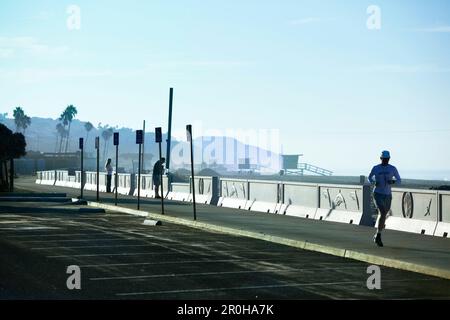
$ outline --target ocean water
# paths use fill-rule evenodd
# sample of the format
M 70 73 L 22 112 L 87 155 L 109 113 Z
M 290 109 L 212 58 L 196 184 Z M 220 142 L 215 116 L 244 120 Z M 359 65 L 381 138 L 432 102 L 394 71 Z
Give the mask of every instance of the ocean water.
M 403 171 L 399 173 L 401 174 L 402 178 L 409 179 L 431 180 L 448 181 L 450 181 L 450 170 L 445 170 L 435 171 L 431 170 L 413 171 L 403 170 Z
M 402 179 L 428 180 L 439 181 L 443 181 L 450 182 L 450 170 L 403 170 L 400 168 L 398 168 Z M 356 176 L 363 175 L 367 176 L 369 172 L 345 171 L 340 172 L 334 172 L 333 175 L 336 176 Z

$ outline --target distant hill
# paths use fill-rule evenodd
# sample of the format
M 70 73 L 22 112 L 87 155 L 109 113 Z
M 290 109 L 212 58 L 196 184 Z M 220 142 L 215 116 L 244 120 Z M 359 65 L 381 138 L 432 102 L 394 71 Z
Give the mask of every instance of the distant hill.
M 242 159 L 249 158 L 251 167 L 261 166 L 270 172 L 278 172 L 280 155 L 251 145 L 245 144 L 233 138 L 227 137 L 199 137 L 194 140 L 194 160 L 197 165 L 204 164 L 220 171 L 237 171 Z M 25 133 L 28 151 L 48 152 L 52 153 L 58 151 L 57 141 L 58 137 L 56 127 L 59 121 L 55 119 L 48 118 L 32 117 L 31 122 Z M 101 136 L 102 131 L 110 126 L 97 126 L 93 123 L 94 127 L 90 132 L 88 136 L 84 126 L 86 122 L 75 118 L 71 125 L 68 152 L 78 152 L 78 141 L 80 137 L 85 138 L 85 150 L 87 154 L 95 152 L 94 141 L 96 136 Z M 114 131 L 120 133 L 120 152 L 123 157 L 126 153 L 128 159 L 137 154 L 138 148 L 135 142 L 135 129 L 114 126 Z M 186 167 L 190 162 L 189 144 L 185 141 L 179 141 L 172 139 L 172 167 Z M 145 152 L 154 162 L 159 153 L 158 147 L 154 140 L 154 132 L 145 132 Z M 14 120 L 0 115 L 0 121 L 15 132 Z M 106 157 L 114 158 L 115 150 L 111 139 L 108 143 Z M 164 133 L 162 147 L 163 155 L 166 155 L 166 143 L 167 135 Z M 105 143 L 101 137 L 101 156 Z

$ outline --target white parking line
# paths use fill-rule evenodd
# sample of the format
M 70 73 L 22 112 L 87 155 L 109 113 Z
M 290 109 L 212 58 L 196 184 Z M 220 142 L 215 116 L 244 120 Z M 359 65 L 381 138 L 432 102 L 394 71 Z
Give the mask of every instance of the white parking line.
M 110 248 L 131 247 L 149 247 L 154 246 L 152 247 L 156 246 L 152 244 L 142 244 L 140 245 L 132 244 L 130 245 L 103 245 L 83 246 L 61 246 L 47 247 L 43 247 L 31 248 L 31 250 L 43 250 L 64 249 L 74 249 L 93 248 Z
M 280 274 L 295 273 L 305 271 L 319 271 L 329 270 L 329 268 L 300 268 L 288 270 L 281 270 L 277 268 L 267 268 L 269 269 L 257 270 L 246 270 L 234 271 L 212 272 L 189 273 L 171 274 L 145 275 L 139 276 L 131 276 L 109 277 L 103 277 L 89 278 L 93 281 L 116 280 L 120 280 L 143 279 L 155 278 L 174 277 L 199 276 L 219 275 L 236 274 L 262 273 L 273 273 Z M 353 269 L 357 268 L 359 269 L 364 268 L 360 266 L 356 267 L 354 266 L 352 267 L 345 267 L 339 269 Z
M 27 227 L 16 227 L 4 228 L 0 228 L 0 230 L 9 231 L 15 231 L 13 232 L 21 231 L 25 231 L 48 230 L 53 230 L 62 229 L 64 228 L 57 227 L 39 226 L 31 226 Z
M 119 267 L 123 266 L 125 267 L 129 266 L 152 265 L 175 264 L 200 263 L 218 263 L 231 262 L 254 261 L 262 262 L 271 261 L 279 261 L 279 258 L 268 259 L 250 258 L 235 258 L 233 259 L 213 259 L 191 260 L 165 261 L 159 262 L 147 262 L 125 263 L 98 264 L 84 265 L 78 265 L 82 268 L 90 268 L 113 267 Z M 283 258 L 283 262 L 288 261 L 297 261 L 299 258 Z
M 85 257 L 108 256 L 122 256 L 143 255 L 160 255 L 164 254 L 169 255 L 181 254 L 186 255 L 190 255 L 195 254 L 203 256 L 211 256 L 215 257 L 218 255 L 223 255 L 227 253 L 262 253 L 266 254 L 268 251 L 262 252 L 260 250 L 256 250 L 252 251 L 248 250 L 242 250 L 236 251 L 224 251 L 207 253 L 201 252 L 183 252 L 179 251 L 175 252 L 157 252 L 159 253 L 151 252 L 129 253 L 112 253 L 90 254 L 84 254 L 62 255 L 57 255 L 47 256 L 47 258 L 62 258 L 81 257 Z M 272 251 L 272 253 L 279 253 L 283 254 L 286 252 L 282 251 L 280 252 Z
M 40 240 L 33 240 L 21 241 L 24 243 L 40 243 L 59 242 L 78 242 L 97 241 L 134 241 L 132 240 L 138 241 L 142 241 L 142 239 L 134 238 L 124 238 L 120 239 L 116 238 L 108 238 L 106 239 L 66 239 L 60 240 L 56 239 Z
M 79 236 L 103 236 L 106 234 L 102 233 L 72 233 L 74 234 L 67 233 L 63 233 L 61 234 L 36 234 L 32 235 L 28 234 L 24 235 L 6 235 L 7 238 L 24 238 L 43 237 L 60 237 Z
M 26 220 L 0 220 L 0 224 L 20 224 L 27 223 L 31 224 L 33 222 Z
M 118 296 L 132 296 L 143 295 L 166 294 L 193 293 L 198 292 L 213 292 L 218 291 L 241 290 L 246 290 L 263 289 L 276 288 L 299 287 L 327 286 L 357 284 L 361 285 L 365 285 L 360 281 L 344 281 L 340 282 L 328 282 L 306 283 L 298 283 L 278 284 L 268 285 L 252 286 L 230 287 L 213 288 L 195 289 L 179 290 L 157 291 L 140 292 L 120 293 L 115 294 Z M 382 282 L 410 282 L 413 280 L 404 279 L 399 280 L 385 280 Z M 439 281 L 434 279 L 426 279 L 422 280 L 414 280 L 414 282 L 419 281 Z

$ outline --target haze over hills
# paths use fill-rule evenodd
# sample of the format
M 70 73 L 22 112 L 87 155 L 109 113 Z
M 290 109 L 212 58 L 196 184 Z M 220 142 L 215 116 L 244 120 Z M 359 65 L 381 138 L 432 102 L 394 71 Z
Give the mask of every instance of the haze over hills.
M 239 171 L 239 163 L 242 163 L 244 158 L 249 158 L 250 171 L 271 174 L 277 174 L 281 167 L 280 153 L 268 151 L 264 148 L 244 143 L 235 138 L 219 136 L 215 137 L 202 136 L 194 139 L 194 160 L 197 166 L 214 168 L 217 172 L 225 174 L 229 171 L 234 172 Z M 68 152 L 78 152 L 78 137 L 88 138 L 85 144 L 87 155 L 94 156 L 94 140 L 96 136 L 101 136 L 102 131 L 108 128 L 120 133 L 120 161 L 126 169 L 131 170 L 136 167 L 138 149 L 135 143 L 135 130 L 127 127 L 118 128 L 117 126 L 111 127 L 106 124 L 95 124 L 88 136 L 84 126 L 86 122 L 75 118 L 72 123 L 68 148 Z M 50 118 L 32 117 L 30 126 L 26 129 L 25 133 L 27 144 L 27 151 L 54 152 L 59 150 L 56 126 L 60 121 Z M 185 140 L 181 141 L 172 136 L 172 144 L 171 165 L 172 169 L 189 167 L 190 159 L 189 146 Z M 413 171 L 401 170 L 402 176 L 406 178 L 428 180 L 450 180 L 450 172 L 431 169 L 427 171 Z M 154 133 L 147 131 L 145 137 L 146 167 L 154 162 L 158 154 L 158 148 L 154 141 Z M 369 169 L 359 172 L 340 172 L 331 168 L 325 168 L 333 171 L 335 176 L 352 176 L 367 175 Z M 0 121 L 15 132 L 14 119 L 5 117 L 5 114 L 0 114 Z M 114 158 L 114 148 L 111 138 L 104 156 Z M 167 135 L 163 134 L 162 151 L 164 157 L 166 153 L 166 143 Z M 104 140 L 101 138 L 101 150 L 100 155 L 103 162 Z M 151 126 L 148 130 L 155 130 Z
M 277 172 L 280 168 L 280 154 L 255 146 L 243 143 L 234 138 L 226 137 L 196 137 L 194 141 L 194 160 L 196 164 L 212 165 L 222 171 L 229 170 L 235 171 L 239 169 L 239 163 L 243 163 L 243 158 L 249 158 L 249 165 L 254 170 L 258 167 L 262 167 L 270 172 Z M 120 134 L 120 154 L 136 155 L 139 149 L 135 143 L 135 130 L 130 128 L 119 128 L 99 123 L 88 133 L 84 126 L 86 122 L 75 118 L 71 125 L 68 148 L 68 152 L 78 152 L 78 141 L 81 136 L 85 139 L 85 150 L 88 154 L 95 152 L 95 136 L 102 136 L 102 132 L 110 127 Z M 26 129 L 25 133 L 27 144 L 27 151 L 35 151 L 51 153 L 58 152 L 60 139 L 56 129 L 59 120 L 48 118 L 32 117 L 30 126 Z M 179 141 L 172 137 L 171 164 L 173 168 L 180 167 L 187 167 L 190 162 L 190 153 L 189 144 L 185 141 Z M 159 153 L 158 146 L 154 142 L 155 136 L 152 127 L 146 129 L 145 140 L 145 155 L 154 161 Z M 106 144 L 105 157 L 114 157 L 114 149 L 112 138 L 105 144 L 104 139 L 100 138 L 101 152 L 101 158 Z M 2 116 L 0 121 L 15 132 L 14 119 Z M 166 155 L 166 143 L 167 135 L 163 133 L 162 154 Z

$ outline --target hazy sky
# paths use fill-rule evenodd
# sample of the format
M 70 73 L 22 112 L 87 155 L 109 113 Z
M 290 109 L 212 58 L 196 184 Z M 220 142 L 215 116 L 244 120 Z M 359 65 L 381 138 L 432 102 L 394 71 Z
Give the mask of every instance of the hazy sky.
M 278 129 L 284 153 L 305 153 L 305 161 L 342 173 L 365 173 L 375 163 L 382 149 L 389 149 L 399 170 L 450 170 L 450 1 L 391 1 L 290 1 L 248 0 L 196 1 L 92 1 L 34 1 L 0 0 L 0 112 L 11 112 L 15 106 L 22 106 L 30 116 L 57 117 L 66 105 L 73 104 L 79 109 L 79 119 L 99 123 L 138 128 L 145 118 L 149 129 L 160 125 L 167 127 L 168 88 L 174 86 L 174 129 L 183 129 L 186 123 L 201 123 L 203 130 L 249 129 Z M 376 5 L 381 12 L 380 29 L 367 28 L 367 20 L 374 17 L 369 5 Z M 67 12 L 71 4 L 80 9 L 80 29 L 76 28 L 76 11 Z

